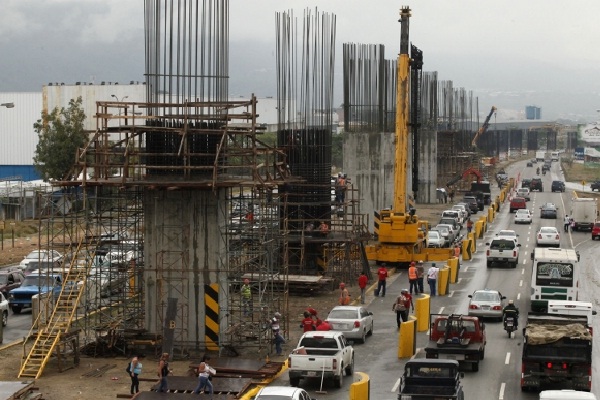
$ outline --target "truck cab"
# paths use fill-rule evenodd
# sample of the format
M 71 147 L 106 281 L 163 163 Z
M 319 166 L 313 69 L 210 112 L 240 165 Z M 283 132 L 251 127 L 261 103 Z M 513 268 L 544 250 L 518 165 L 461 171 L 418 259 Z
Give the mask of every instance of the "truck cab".
M 464 395 L 460 379 L 464 377 L 463 373 L 459 372 L 459 363 L 454 360 L 440 360 L 414 359 L 408 361 L 405 365 L 403 374 L 401 378 L 398 399 L 427 398 L 464 400 Z
M 9 293 L 9 305 L 15 315 L 21 313 L 22 309 L 32 307 L 32 296 L 39 294 L 44 294 L 52 291 L 56 296 L 60 294 L 63 280 L 61 274 L 55 273 L 35 272 L 25 277 L 24 281 L 20 287 L 12 290 Z

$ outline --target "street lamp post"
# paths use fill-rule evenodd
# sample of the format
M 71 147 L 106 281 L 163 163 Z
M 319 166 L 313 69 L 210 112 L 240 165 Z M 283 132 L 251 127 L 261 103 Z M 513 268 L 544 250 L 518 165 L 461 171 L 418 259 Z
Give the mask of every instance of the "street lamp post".
M 1 103 L 0 106 L 3 107 L 10 108 L 14 108 L 14 106 L 15 106 L 13 102 L 8 102 L 6 103 Z

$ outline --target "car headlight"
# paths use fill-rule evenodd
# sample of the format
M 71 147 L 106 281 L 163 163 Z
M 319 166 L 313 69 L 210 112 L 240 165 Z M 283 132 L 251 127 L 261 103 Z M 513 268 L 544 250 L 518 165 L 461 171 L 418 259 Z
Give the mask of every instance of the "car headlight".
M 14 295 L 10 293 L 9 292 L 9 297 L 8 295 L 9 300 L 14 300 Z

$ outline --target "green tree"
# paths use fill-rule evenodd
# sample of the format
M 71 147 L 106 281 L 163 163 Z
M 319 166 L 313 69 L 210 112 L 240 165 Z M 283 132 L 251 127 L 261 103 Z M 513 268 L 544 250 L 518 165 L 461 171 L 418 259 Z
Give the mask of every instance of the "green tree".
M 50 114 L 42 110 L 41 119 L 34 123 L 34 127 L 39 139 L 33 160 L 36 169 L 45 181 L 50 180 L 60 180 L 64 178 L 74 164 L 77 149 L 84 147 L 88 140 L 88 135 L 84 129 L 84 121 L 86 117 L 82 105 L 82 99 L 80 95 L 76 100 L 70 99 L 68 108 L 55 108 Z

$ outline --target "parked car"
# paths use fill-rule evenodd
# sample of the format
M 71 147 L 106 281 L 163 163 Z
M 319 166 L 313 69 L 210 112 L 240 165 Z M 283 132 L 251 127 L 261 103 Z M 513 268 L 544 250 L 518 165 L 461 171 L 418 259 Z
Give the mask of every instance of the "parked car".
M 529 188 L 531 183 L 531 179 L 527 178 L 523 178 L 521 181 L 521 187 L 525 188 Z
M 517 197 L 512 198 L 510 202 L 509 209 L 510 213 L 511 213 L 518 210 L 527 208 L 526 201 L 524 198 L 515 196 Z
M 259 391 L 254 398 L 254 400 L 317 400 L 311 397 L 304 389 L 296 387 L 280 386 L 266 386 L 259 390 Z
M 501 294 L 498 290 L 483 289 L 474 291 L 473 294 L 468 296 L 470 299 L 468 313 L 469 316 L 476 316 L 481 318 L 486 317 L 501 320 L 503 315 L 504 301 L 507 298 Z
M 9 303 L 3 293 L 0 293 L 0 310 L 2 313 L 2 326 L 6 326 L 7 325 L 8 315 Z
M 558 181 L 554 180 L 556 181 L 552 181 L 551 187 L 551 191 L 554 192 L 565 192 L 566 189 L 565 184 L 563 181 Z
M 558 209 L 555 204 L 551 203 L 544 203 L 540 208 L 540 218 L 544 218 L 557 219 L 557 213 Z
M 7 298 L 10 290 L 14 289 L 20 286 L 24 280 L 24 276 L 22 272 L 14 270 L 10 271 L 2 270 L 0 273 L 0 292 Z
M 596 238 L 600 238 L 600 222 L 595 222 L 592 227 L 592 240 L 595 240 Z
M 21 269 L 24 270 L 29 263 L 34 261 L 38 262 L 39 261 L 55 261 L 60 262 L 63 258 L 62 254 L 55 250 L 34 250 L 24 257 L 24 258 L 20 263 Z
M 531 181 L 529 188 L 532 191 L 536 191 L 543 192 L 543 184 L 542 179 L 538 177 L 539 178 L 533 178 Z
M 329 323 L 334 331 L 341 331 L 347 339 L 357 339 L 364 343 L 367 336 L 372 336 L 374 324 L 373 317 L 373 313 L 369 311 L 364 307 L 360 306 L 336 306 L 331 310 L 326 319 Z
M 430 230 L 427 235 L 427 246 L 431 248 L 440 248 L 445 247 L 446 242 L 444 238 L 439 231 L 434 230 Z
M 450 224 L 438 224 L 436 227 L 436 228 L 445 227 L 449 230 L 448 238 L 449 244 L 450 246 L 454 242 L 457 237 L 458 233 L 458 231 L 454 229 L 454 226 Z
M 560 247 L 560 234 L 556 227 L 540 227 L 537 233 L 536 238 L 536 245 L 539 247 L 547 246 L 554 247 Z
M 446 224 L 451 225 L 453 229 L 453 233 L 457 236 L 461 228 L 460 224 L 457 222 L 455 218 L 449 217 L 442 217 L 438 223 L 438 225 L 441 224 Z
M 448 247 L 450 243 L 450 230 L 446 227 L 435 227 L 429 230 L 429 232 L 438 232 L 441 237 L 443 241 L 443 245 L 440 247 Z
M 597 190 L 600 191 L 600 181 L 594 181 L 596 182 L 592 182 L 590 186 L 591 186 L 591 191 Z
M 527 209 L 519 209 L 515 214 L 515 218 L 514 220 L 515 224 L 531 224 L 532 222 L 532 217 L 531 212 Z
M 463 223 L 464 219 L 461 214 L 458 210 L 444 210 L 442 213 L 442 219 L 447 218 L 454 218 L 460 228 L 462 228 Z
M 465 196 L 462 201 L 463 202 L 467 204 L 468 204 L 470 212 L 475 215 L 479 210 L 479 209 L 476 196 Z
M 517 189 L 517 196 L 522 197 L 527 201 L 530 201 L 530 189 L 528 188 L 522 188 L 524 187 Z
M 37 294 L 42 294 L 52 292 L 57 295 L 61 292 L 63 278 L 60 274 L 54 273 L 44 274 L 46 273 L 33 273 L 25 277 L 25 279 L 20 287 L 13 289 L 9 292 L 9 304 L 14 314 L 20 314 L 23 308 L 30 308 L 32 305 L 32 297 Z
M 61 262 L 56 260 L 55 261 L 43 260 L 45 261 L 32 260 L 23 268 L 22 272 L 25 276 L 29 275 L 34 272 L 39 270 L 44 271 L 56 270 L 61 268 Z
M 462 216 L 463 220 L 466 220 L 470 215 L 471 214 L 467 204 L 465 203 L 457 203 L 452 206 L 452 209 L 460 212 L 461 216 Z

